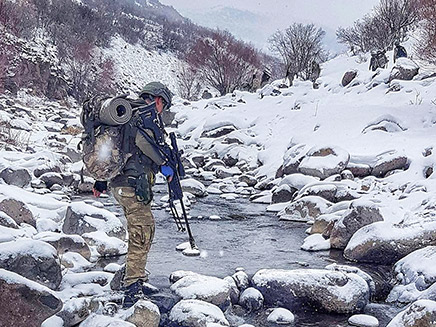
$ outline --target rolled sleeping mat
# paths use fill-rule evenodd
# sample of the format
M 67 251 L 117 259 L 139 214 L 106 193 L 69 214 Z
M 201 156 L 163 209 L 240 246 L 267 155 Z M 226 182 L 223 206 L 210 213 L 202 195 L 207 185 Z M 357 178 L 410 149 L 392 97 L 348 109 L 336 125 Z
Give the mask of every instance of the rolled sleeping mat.
M 105 100 L 100 109 L 99 114 L 99 120 L 103 123 L 107 125 L 112 126 L 122 125 L 130 121 L 132 114 L 132 107 L 129 102 L 125 99 L 121 98 L 110 98 Z

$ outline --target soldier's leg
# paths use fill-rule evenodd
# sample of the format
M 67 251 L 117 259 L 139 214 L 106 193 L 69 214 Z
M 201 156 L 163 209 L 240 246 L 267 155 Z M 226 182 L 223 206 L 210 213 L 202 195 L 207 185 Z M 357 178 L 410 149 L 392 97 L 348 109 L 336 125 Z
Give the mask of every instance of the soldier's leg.
M 118 187 L 113 190 L 114 196 L 122 207 L 126 217 L 129 237 L 127 258 L 126 263 L 126 273 L 124 281 L 125 286 L 129 285 L 135 282 L 139 279 L 147 280 L 148 278 L 145 268 L 148 254 L 154 237 L 155 225 L 151 210 L 150 204 L 145 204 L 137 200 L 133 187 Z

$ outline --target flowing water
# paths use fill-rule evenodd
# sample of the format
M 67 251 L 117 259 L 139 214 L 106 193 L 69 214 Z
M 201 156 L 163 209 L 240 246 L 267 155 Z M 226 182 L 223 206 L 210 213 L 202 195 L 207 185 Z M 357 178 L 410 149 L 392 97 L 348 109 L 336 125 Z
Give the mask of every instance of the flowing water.
M 201 251 L 201 255 L 197 257 L 188 257 L 175 250 L 176 246 L 188 240 L 187 234 L 178 232 L 175 224 L 168 211 L 164 209 L 153 209 L 156 222 L 156 234 L 148 259 L 147 268 L 151 273 L 149 282 L 158 287 L 169 287 L 169 275 L 176 270 L 187 270 L 211 276 L 222 277 L 232 275 L 238 267 L 243 267 L 250 277 L 257 271 L 264 268 L 298 269 L 305 268 L 322 268 L 334 262 L 344 263 L 341 251 L 306 252 L 299 248 L 307 236 L 305 232 L 309 225 L 299 222 L 279 221 L 275 213 L 266 212 L 264 204 L 251 203 L 247 198 L 240 197 L 234 200 L 226 200 L 214 194 L 200 199 L 190 207 L 190 224 L 197 246 Z M 349 315 L 326 314 L 310 311 L 296 312 L 296 326 L 348 326 L 347 320 Z M 155 195 L 157 199 L 166 192 L 162 186 L 158 186 Z M 370 270 L 385 277 L 378 267 L 367 266 L 365 270 Z M 261 326 L 255 315 L 247 318 L 256 326 Z M 98 264 L 103 265 L 109 261 L 114 262 L 113 258 L 103 260 Z M 120 212 L 119 206 L 113 206 L 111 210 Z M 125 258 L 121 257 L 116 259 L 120 264 L 124 262 Z M 221 219 L 210 219 L 209 216 L 219 216 Z

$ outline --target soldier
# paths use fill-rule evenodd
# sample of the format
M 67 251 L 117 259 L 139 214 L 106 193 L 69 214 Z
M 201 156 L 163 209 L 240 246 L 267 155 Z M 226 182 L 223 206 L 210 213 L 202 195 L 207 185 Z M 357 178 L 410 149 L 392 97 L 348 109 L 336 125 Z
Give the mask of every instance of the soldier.
M 395 42 L 394 51 L 394 56 L 393 58 L 394 64 L 398 58 L 403 57 L 407 57 L 407 53 L 405 48 L 403 46 L 402 47 L 398 41 Z
M 125 128 L 123 138 L 128 140 L 131 155 L 120 173 L 109 181 L 109 186 L 114 197 L 123 209 L 127 222 L 127 227 L 129 238 L 124 281 L 123 279 L 124 298 L 123 307 L 130 307 L 143 296 L 144 291 L 143 284 L 148 281 L 148 274 L 145 268 L 148 254 L 152 243 L 155 231 L 155 223 L 151 210 L 152 190 L 155 180 L 155 175 L 159 170 L 170 181 L 175 172 L 169 167 L 165 165 L 166 161 L 163 157 L 138 130 L 134 124 L 129 124 L 130 128 Z M 153 82 L 146 85 L 140 93 L 139 98 L 136 102 L 143 105 L 153 105 L 159 115 L 166 109 L 171 106 L 172 94 L 166 86 L 159 82 Z M 95 196 L 99 196 L 108 189 L 107 181 L 96 181 L 93 190 Z M 137 112 L 133 115 L 132 120 L 136 118 Z M 149 136 L 153 137 L 151 131 Z

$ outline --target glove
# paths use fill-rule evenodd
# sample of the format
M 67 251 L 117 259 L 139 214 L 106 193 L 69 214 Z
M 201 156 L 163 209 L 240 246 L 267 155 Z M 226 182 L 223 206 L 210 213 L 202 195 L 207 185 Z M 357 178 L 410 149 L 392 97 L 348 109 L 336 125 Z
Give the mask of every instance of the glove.
M 93 192 L 94 196 L 99 197 L 101 193 L 104 193 L 107 189 L 107 181 L 96 181 L 94 184 L 93 188 Z
M 161 173 L 166 177 L 168 181 L 171 181 L 174 175 L 174 171 L 170 166 L 164 165 L 160 168 Z

